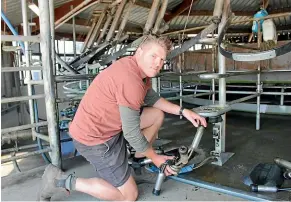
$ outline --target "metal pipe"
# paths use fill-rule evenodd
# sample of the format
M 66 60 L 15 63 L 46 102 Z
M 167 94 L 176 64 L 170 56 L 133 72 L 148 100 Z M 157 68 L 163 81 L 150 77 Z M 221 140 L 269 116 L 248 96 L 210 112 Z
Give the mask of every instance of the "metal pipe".
M 70 102 L 75 101 L 79 101 L 83 98 L 56 98 L 56 102 L 59 103 Z
M 96 39 L 100 32 L 100 28 L 101 28 L 103 22 L 106 15 L 106 11 L 103 11 L 103 12 L 100 17 L 92 33 L 87 45 L 87 48 L 91 48 L 93 45 Z
M 291 162 L 285 160 L 280 158 L 275 158 L 274 161 L 277 165 L 286 169 L 287 169 L 291 170 Z
M 26 84 L 37 85 L 43 85 L 44 84 L 43 80 L 33 80 L 25 82 Z
M 240 85 L 227 85 L 227 87 L 240 88 L 257 88 L 257 86 Z M 275 89 L 279 89 L 283 88 L 290 89 L 291 87 L 291 86 L 275 86 L 269 85 L 271 86 L 265 85 L 264 86 L 265 90 L 266 88 Z M 209 86 L 211 86 L 211 84 L 207 83 L 190 83 L 189 86 L 190 84 L 193 85 Z
M 27 153 L 22 155 L 10 157 L 10 158 L 1 159 L 1 164 L 2 164 L 12 161 L 19 159 L 27 158 L 27 157 L 35 155 L 44 153 L 52 151 L 50 147 L 44 149 L 31 152 L 27 152 Z
M 113 14 L 114 14 L 116 8 L 114 7 L 109 11 L 108 12 L 106 16 L 106 20 L 104 24 L 101 32 L 98 38 L 96 43 L 98 43 L 95 45 L 99 45 L 99 42 L 100 44 L 104 36 L 107 32 L 108 26 L 109 28 L 110 22 L 111 22 L 113 18 Z
M 85 80 L 93 79 L 97 76 L 96 75 L 88 74 L 83 74 L 81 75 L 61 75 L 55 76 L 55 81 L 58 82 L 70 81 Z
M 247 91 L 226 91 L 226 93 L 235 94 L 257 94 L 257 92 Z M 261 95 L 282 95 L 282 93 L 280 92 L 262 92 Z M 190 92 L 194 92 L 195 90 L 189 89 L 185 89 L 182 91 Z M 198 92 L 210 92 L 210 90 L 196 90 Z M 287 92 L 283 93 L 283 95 L 291 95 L 291 93 L 285 93 Z M 216 91 L 215 93 L 217 93 Z
M 160 77 L 170 75 L 175 75 L 179 76 L 180 75 L 184 76 L 189 75 L 198 75 L 204 73 L 206 73 L 206 71 L 188 71 L 186 72 L 181 73 L 179 72 L 163 72 L 158 74 L 157 77 Z
M 257 93 L 256 94 L 247 96 L 242 98 L 241 98 L 228 102 L 228 105 L 230 105 L 243 102 L 250 99 L 257 97 L 261 94 Z
M 216 63 L 216 53 L 217 55 L 216 51 L 216 47 L 217 46 L 213 45 L 212 52 L 212 72 L 215 73 Z M 213 92 L 212 97 L 213 105 L 215 102 L 215 81 L 216 80 L 212 79 L 212 92 Z
M 41 66 L 37 66 L 33 67 L 35 66 L 32 66 L 28 67 L 1 67 L 1 72 L 15 72 L 19 71 L 34 70 L 42 70 L 42 67 Z
M 79 72 L 74 69 L 61 59 L 59 55 L 57 54 L 55 54 L 57 62 L 60 64 L 67 70 L 71 73 L 75 74 L 79 74 Z
M 219 153 L 224 152 L 225 152 L 225 138 L 226 118 L 226 114 L 221 115 L 222 119 L 222 123 L 219 123 L 221 128 L 220 131 L 221 131 L 220 134 L 218 148 L 216 145 L 215 147 L 215 151 L 219 149 Z M 219 81 L 219 105 L 224 106 L 226 105 L 226 83 L 225 78 L 220 78 Z M 226 65 L 225 67 L 226 60 L 224 56 L 218 51 L 217 50 L 218 56 L 218 64 L 219 74 L 225 74 L 226 72 Z M 228 10 L 224 8 L 228 8 L 226 7 L 230 6 L 230 0 L 226 0 L 226 1 L 224 4 L 223 14 L 222 19 L 218 27 L 218 36 L 222 31 L 223 25 L 227 19 L 226 18 L 228 14 L 227 12 Z
M 50 31 L 50 24 L 46 21 L 50 18 L 48 10 L 49 5 L 47 1 L 38 0 L 39 7 L 40 11 L 40 17 L 39 15 L 40 23 L 40 34 L 42 39 L 41 43 L 42 63 L 44 68 L 43 69 L 44 90 L 46 97 L 46 110 L 47 116 L 48 130 L 50 141 L 50 147 L 52 151 L 50 155 L 52 164 L 58 167 L 61 167 L 60 146 L 60 140 L 58 128 L 58 125 L 56 121 L 55 97 L 54 85 L 53 80 L 53 76 L 52 63 L 50 55 L 52 50 L 51 51 L 50 35 L 48 34 Z
M 112 38 L 116 28 L 117 24 L 119 21 L 121 17 L 121 15 L 127 2 L 127 0 L 122 0 L 122 1 L 118 7 L 113 20 L 110 28 L 106 37 L 105 41 L 110 41 Z
M 197 131 L 191 145 L 189 149 L 190 151 L 189 157 L 191 158 L 192 155 L 195 150 L 198 149 L 199 144 L 203 135 L 205 128 L 203 126 L 199 126 L 197 129 Z
M 173 97 L 167 98 L 164 99 L 171 101 L 169 100 L 175 100 L 183 98 L 191 97 L 195 98 L 193 97 L 199 97 L 203 96 L 210 95 L 213 93 L 211 92 L 209 93 L 203 93 L 195 94 L 187 95 Z
M 217 192 L 233 196 L 241 198 L 252 201 L 272 201 L 275 199 L 272 199 L 263 195 L 257 194 L 236 189 L 220 185 L 203 181 L 200 180 L 187 177 L 187 180 L 185 177 L 181 176 L 168 176 L 168 178 L 187 184 L 200 187 L 206 189 Z
M 118 41 L 120 38 L 122 34 L 124 29 L 129 17 L 129 15 L 134 4 L 133 0 L 129 0 L 131 1 L 127 3 L 128 7 L 127 5 L 127 10 L 123 17 L 122 21 L 121 22 L 117 33 L 114 40 Z
M 28 26 L 27 6 L 27 1 L 25 0 L 21 0 L 22 15 L 23 21 L 23 30 L 24 36 L 30 36 L 30 29 Z M 28 96 L 23 96 L 25 97 L 24 100 L 27 100 L 28 97 L 32 98 L 35 95 L 32 95 L 32 85 L 28 82 L 31 81 L 31 73 L 30 71 L 26 71 L 25 76 L 25 80 L 23 81 L 28 81 L 27 86 L 27 92 Z M 30 58 L 30 49 L 28 41 L 24 42 L 25 50 L 24 55 L 25 53 L 25 66 L 29 67 L 31 63 Z M 29 105 L 29 110 L 30 122 L 31 124 L 35 123 L 35 117 L 33 105 L 33 99 L 28 99 Z M 12 102 L 14 102 L 7 98 L 2 100 L 1 99 L 1 103 L 9 101 Z M 35 140 L 34 135 L 35 132 L 36 134 L 35 128 L 32 128 L 32 132 L 33 140 Z M 39 96 L 35 96 L 38 98 L 44 97 L 44 95 L 37 95 Z M 19 98 L 15 97 L 14 99 L 16 102 Z M 24 99 L 20 97 L 20 101 Z
M 1 104 L 14 102 L 25 101 L 29 100 L 30 102 L 30 100 L 44 98 L 45 96 L 44 94 L 40 94 L 38 95 L 22 96 L 18 97 L 4 98 L 1 99 Z M 29 85 L 31 85 L 30 83 Z
M 168 4 L 168 0 L 163 0 L 162 3 L 161 7 L 158 14 L 154 27 L 152 32 L 153 34 L 157 34 L 158 30 L 159 31 L 161 23 L 164 17 Z
M 226 71 L 224 74 L 220 73 L 211 73 L 201 74 L 197 76 L 201 79 L 217 79 L 229 77 L 233 76 L 244 75 L 253 74 L 257 74 L 260 72 L 257 70 L 250 70 L 252 71 L 238 72 L 230 72 L 226 73 Z
M 38 147 L 38 144 L 33 144 L 29 145 L 21 146 L 14 148 L 10 148 L 2 150 L 1 151 L 2 156 L 4 154 L 6 154 L 12 152 L 17 152 L 22 150 L 29 149 L 33 148 Z M 48 146 L 48 144 L 44 145 L 47 146 Z
M 198 34 L 197 35 L 186 42 L 183 43 L 182 46 L 173 50 L 167 55 L 167 59 L 170 60 L 182 53 L 189 50 L 189 48 L 193 47 L 194 45 L 198 43 L 200 39 L 205 37 L 209 34 L 213 32 L 217 27 L 217 24 L 213 23 L 209 25 Z
M 259 71 L 257 75 L 257 92 L 259 95 L 257 97 L 257 106 L 256 121 L 256 130 L 260 130 L 260 101 L 261 99 L 260 94 L 262 91 L 261 76 L 260 69 L 261 71 L 260 65 L 259 63 L 258 67 L 258 71 Z
M 31 136 L 32 134 L 32 133 L 28 131 L 26 132 L 22 132 L 14 134 L 10 134 L 4 135 L 6 134 L 1 135 L 1 138 L 2 142 L 7 142 L 13 140 L 17 140 L 18 138 L 22 138 Z M 36 132 L 35 131 L 34 136 L 46 141 L 49 142 L 49 136 Z
M 9 20 L 5 15 L 1 9 L 1 16 L 4 21 L 7 25 L 13 34 L 13 35 L 18 36 L 18 34 Z M 19 41 L 19 43 L 23 52 L 24 52 L 25 49 L 24 44 L 22 41 Z M 3 36 L 1 36 L 1 40 L 4 41 L 3 38 Z
M 159 7 L 160 1 L 161 0 L 154 0 L 151 7 L 150 12 L 149 12 L 147 21 L 145 25 L 143 33 L 144 35 L 149 34 L 150 31 L 153 26 L 157 13 Z
M 161 93 L 161 79 L 162 78 L 158 77 L 158 94 L 160 97 Z
M 48 124 L 48 122 L 46 121 L 42 121 L 44 122 L 39 122 L 37 123 L 24 125 L 12 127 L 1 129 L 1 134 L 5 134 L 6 133 L 18 131 L 32 128 L 37 127 L 44 126 Z
M 280 105 L 284 105 L 284 94 L 282 94 L 280 98 Z M 281 93 L 284 93 L 284 88 L 281 88 Z
M 183 103 L 182 99 L 183 91 L 182 76 L 181 74 L 179 77 L 179 88 L 180 92 L 179 93 L 180 96 L 179 103 L 181 109 Z M 182 117 L 184 116 L 180 115 L 180 119 L 184 118 Z M 182 72 L 180 68 L 180 74 Z
M 38 35 L 34 36 L 24 36 L 20 35 L 16 36 L 12 35 L 1 35 L 1 41 L 17 41 L 32 42 L 39 43 L 40 41 L 40 37 Z

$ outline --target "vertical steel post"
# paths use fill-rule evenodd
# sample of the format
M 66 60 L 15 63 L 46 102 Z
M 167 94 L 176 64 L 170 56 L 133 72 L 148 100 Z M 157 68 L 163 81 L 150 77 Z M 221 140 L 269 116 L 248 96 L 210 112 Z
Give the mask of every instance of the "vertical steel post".
M 257 97 L 257 106 L 256 121 L 256 130 L 260 130 L 260 100 L 261 96 L 259 94 Z M 257 75 L 257 93 L 261 93 L 262 89 L 261 80 L 261 67 L 259 63 L 258 68 L 259 73 Z
M 48 127 L 48 131 L 49 135 L 51 152 L 50 155 L 52 164 L 60 168 L 61 168 L 60 143 L 60 139 L 58 131 L 58 125 L 56 119 L 55 96 L 54 86 L 53 79 L 53 74 L 51 54 L 52 50 L 51 51 L 50 32 L 50 25 L 49 21 L 50 17 L 49 12 L 49 5 L 48 1 L 38 0 L 38 2 L 40 13 L 39 20 L 40 18 L 40 27 L 41 49 L 42 56 L 43 72 L 44 88 L 45 96 L 46 108 Z
M 54 20 L 55 22 L 54 13 L 54 0 L 49 0 L 49 5 L 50 21 L 50 26 L 51 32 L 50 30 L 51 38 L 51 47 L 52 51 L 51 53 L 53 68 L 53 72 L 55 76 L 56 74 L 56 58 L 55 53 L 56 55 L 55 50 L 55 25 Z
M 219 81 L 219 104 L 223 106 L 226 105 L 226 83 L 225 78 L 220 78 Z M 220 152 L 224 152 L 225 150 L 225 127 L 226 121 L 226 117 L 225 113 L 222 117 L 223 121 L 221 123 L 221 131 L 220 148 Z M 225 62 L 225 57 L 221 54 L 218 51 L 218 60 L 219 74 L 224 74 L 226 73 Z
M 158 80 L 158 93 L 160 97 L 161 94 L 161 77 L 159 75 Z
M 256 122 L 256 130 L 260 130 L 260 101 L 261 96 L 259 94 L 257 97 L 257 105 Z M 261 80 L 261 61 L 259 61 L 258 69 L 259 73 L 257 75 L 257 93 L 261 93 L 262 89 Z M 260 50 L 262 38 L 260 22 L 258 21 L 257 20 L 258 28 L 258 38 L 257 36 L 258 47 Z
M 216 65 L 216 55 L 217 57 L 216 50 L 216 45 L 213 45 L 212 50 L 213 51 L 212 56 L 212 72 L 215 73 Z M 213 91 L 212 98 L 212 103 L 215 104 L 215 79 L 212 79 L 212 93 Z
M 216 123 L 214 124 L 213 131 L 213 137 L 215 141 L 215 150 L 211 152 L 212 154 L 213 155 L 217 157 L 217 161 L 212 163 L 221 166 L 233 155 L 233 153 L 225 152 L 225 134 L 226 118 L 226 114 L 222 115 L 222 122 Z M 219 105 L 224 106 L 226 105 L 226 83 L 225 78 L 220 78 L 219 81 Z M 220 34 L 222 30 L 223 25 L 226 21 L 227 20 L 230 9 L 230 0 L 225 0 L 224 2 L 223 13 L 221 21 L 221 23 L 218 27 L 218 33 Z M 226 74 L 225 58 L 223 55 L 218 52 L 218 61 L 219 73 L 221 74 Z M 220 2 L 222 1 L 218 0 L 216 0 Z
M 26 0 L 22 0 L 21 2 L 22 8 L 23 26 L 23 30 L 24 36 L 29 36 L 30 34 L 30 30 L 28 26 L 27 5 L 27 1 Z M 25 41 L 27 42 L 24 42 L 25 48 L 25 64 L 28 68 L 30 65 L 30 63 L 29 42 Z M 25 81 L 27 81 L 28 96 L 31 96 L 32 94 L 32 86 L 29 81 L 31 80 L 31 72 L 26 70 Z M 29 100 L 29 107 L 30 121 L 32 125 L 35 121 L 35 117 L 33 104 L 33 100 Z M 32 128 L 32 132 L 33 140 L 35 140 L 36 139 L 34 135 L 35 135 L 35 128 Z
M 285 89 L 283 88 L 281 88 L 281 94 L 282 92 L 280 99 L 280 104 L 281 106 L 284 105 L 284 93 Z

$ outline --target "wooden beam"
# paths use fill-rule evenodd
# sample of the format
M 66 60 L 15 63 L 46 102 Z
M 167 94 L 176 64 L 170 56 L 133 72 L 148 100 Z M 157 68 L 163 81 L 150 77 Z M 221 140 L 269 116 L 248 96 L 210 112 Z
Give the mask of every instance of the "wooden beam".
M 190 12 L 190 16 L 211 16 L 213 15 L 213 11 L 207 10 L 193 10 Z M 254 16 L 254 14 L 258 11 L 232 11 L 235 15 L 236 16 Z M 276 10 L 272 10 L 267 13 L 271 14 L 278 14 L 286 12 L 291 12 L 291 8 L 282 8 L 284 9 Z M 181 16 L 189 15 L 188 14 L 187 10 L 186 12 L 182 13 Z
M 269 4 L 269 0 L 261 0 L 261 7 L 265 9 L 267 9 L 267 8 Z
M 73 0 L 63 4 L 57 8 L 54 9 L 55 21 L 59 20 L 61 18 L 67 13 L 71 11 L 71 6 L 76 7 L 80 4 L 83 3 L 83 0 Z M 37 32 L 39 29 L 39 18 L 37 17 L 33 18 L 32 21 L 36 23 L 36 25 L 32 30 L 32 32 Z M 92 0 L 92 2 L 95 1 L 97 0 Z
M 191 4 L 192 0 L 185 0 L 175 8 L 173 10 L 170 14 L 165 14 L 164 18 L 165 22 L 168 22 L 177 16 L 178 16 L 183 13 L 190 9 Z M 193 5 L 196 1 L 198 0 L 193 0 Z
M 249 28 L 229 28 L 226 33 L 228 34 L 232 33 L 230 34 L 251 34 L 252 30 L 251 32 L 251 27 Z M 276 30 L 278 31 L 276 32 L 287 31 L 285 32 L 290 31 L 291 31 L 291 30 L 290 26 L 286 26 L 287 25 L 283 26 L 277 26 Z M 191 34 L 196 34 L 200 33 L 202 29 L 205 29 L 203 28 L 199 29 L 201 30 L 188 31 L 184 33 Z M 182 29 L 177 30 L 179 29 L 173 29 L 169 30 L 165 33 L 177 31 L 181 30 Z
M 140 0 L 136 0 L 134 4 L 135 5 L 145 8 L 151 9 L 152 4 L 150 3 L 145 2 Z
M 190 16 L 213 16 L 213 11 L 211 10 L 193 10 L 190 12 Z M 256 12 L 257 11 L 231 11 L 237 16 L 253 16 Z M 186 16 L 184 15 L 188 15 L 188 11 L 185 12 L 180 15 Z

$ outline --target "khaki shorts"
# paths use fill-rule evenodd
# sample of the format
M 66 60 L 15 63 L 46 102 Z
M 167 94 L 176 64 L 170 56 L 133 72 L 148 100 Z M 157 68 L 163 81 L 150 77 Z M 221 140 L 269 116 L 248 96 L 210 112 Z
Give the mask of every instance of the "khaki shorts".
M 96 171 L 98 176 L 111 184 L 115 187 L 120 187 L 129 179 L 131 172 L 130 168 L 128 164 L 128 156 L 126 148 L 126 142 L 122 134 L 117 134 L 119 135 L 114 136 L 108 141 L 102 144 L 97 145 L 93 146 L 87 146 L 82 144 L 75 140 L 73 140 L 75 147 L 79 153 L 89 161 L 94 167 Z

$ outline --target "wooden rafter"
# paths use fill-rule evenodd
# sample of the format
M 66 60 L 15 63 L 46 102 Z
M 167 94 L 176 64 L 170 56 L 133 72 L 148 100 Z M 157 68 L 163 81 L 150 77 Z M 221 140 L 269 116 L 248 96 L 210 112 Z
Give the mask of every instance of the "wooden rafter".
M 168 22 L 177 16 L 178 16 L 188 10 L 192 8 L 190 8 L 192 0 L 185 0 L 175 8 L 173 10 L 170 14 L 165 14 L 164 18 L 165 22 Z M 193 0 L 193 4 L 197 1 L 199 0 Z
M 57 8 L 54 9 L 55 19 L 55 21 L 59 20 L 61 18 L 67 13 L 71 11 L 71 6 L 76 7 L 84 1 L 82 0 L 73 0 L 63 4 Z M 39 17 L 36 17 L 32 19 L 32 22 L 36 23 L 36 27 L 35 25 L 32 29 L 32 32 L 37 32 L 39 29 Z M 84 22 L 85 24 L 84 20 L 76 20 L 76 24 L 83 25 L 85 25 Z M 22 34 L 22 28 L 20 24 L 19 27 Z M 97 0 L 92 0 L 92 2 L 95 1 Z

